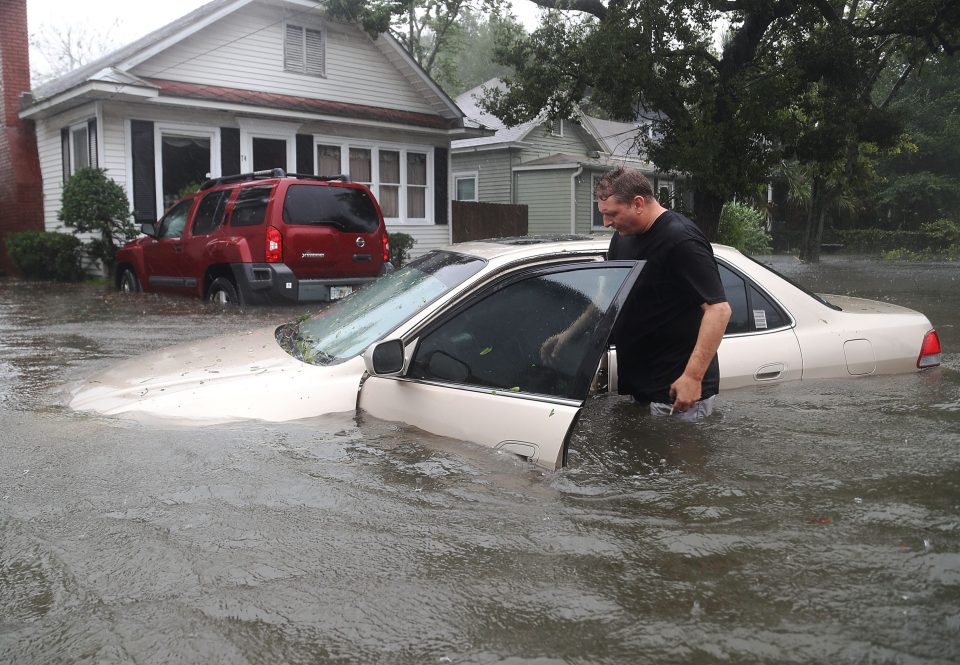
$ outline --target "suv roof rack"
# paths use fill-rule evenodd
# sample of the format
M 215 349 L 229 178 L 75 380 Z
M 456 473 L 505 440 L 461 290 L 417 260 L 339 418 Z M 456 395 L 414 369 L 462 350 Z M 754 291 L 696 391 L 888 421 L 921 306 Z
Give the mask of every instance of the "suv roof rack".
M 274 168 L 265 170 L 219 177 L 205 180 L 199 188 L 200 192 L 218 185 L 246 181 L 261 179 L 286 178 L 286 177 L 306 180 L 350 182 L 349 176 L 344 174 L 340 174 L 332 176 L 320 176 L 309 174 L 287 173 L 281 168 Z

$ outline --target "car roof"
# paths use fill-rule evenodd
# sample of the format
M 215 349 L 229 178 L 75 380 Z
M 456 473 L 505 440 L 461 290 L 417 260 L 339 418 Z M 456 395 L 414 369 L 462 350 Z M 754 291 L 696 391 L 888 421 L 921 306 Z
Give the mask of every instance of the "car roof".
M 605 252 L 609 246 L 612 233 L 598 233 L 586 235 L 538 235 L 495 238 L 458 243 L 447 246 L 446 250 L 479 257 L 487 260 L 502 259 L 518 259 L 567 253 L 582 253 Z M 726 245 L 712 244 L 715 255 L 732 258 L 739 253 L 736 249 Z

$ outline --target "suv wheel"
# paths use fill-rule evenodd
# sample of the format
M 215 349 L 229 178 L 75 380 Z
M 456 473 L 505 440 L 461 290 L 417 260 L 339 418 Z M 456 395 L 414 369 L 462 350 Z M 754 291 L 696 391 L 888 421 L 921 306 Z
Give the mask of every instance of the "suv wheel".
M 207 291 L 206 299 L 211 302 L 223 305 L 228 304 L 241 304 L 237 290 L 233 283 L 227 278 L 223 277 L 217 277 L 210 285 Z
M 122 293 L 136 293 L 141 291 L 141 286 L 133 270 L 128 268 L 124 268 L 121 273 L 118 283 L 118 291 Z

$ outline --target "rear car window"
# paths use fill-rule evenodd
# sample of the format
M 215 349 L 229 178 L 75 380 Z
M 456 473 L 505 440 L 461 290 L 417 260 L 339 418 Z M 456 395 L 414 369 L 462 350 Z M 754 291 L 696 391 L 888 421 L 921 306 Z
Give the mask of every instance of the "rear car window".
M 356 188 L 310 185 L 292 185 L 287 189 L 282 218 L 287 225 L 319 225 L 332 226 L 341 231 L 353 233 L 369 233 L 377 231 L 379 227 L 379 219 L 373 201 L 366 191 Z
M 273 186 L 241 187 L 235 202 L 230 224 L 235 227 L 240 226 L 253 226 L 262 224 L 265 220 L 266 210 L 273 188 Z

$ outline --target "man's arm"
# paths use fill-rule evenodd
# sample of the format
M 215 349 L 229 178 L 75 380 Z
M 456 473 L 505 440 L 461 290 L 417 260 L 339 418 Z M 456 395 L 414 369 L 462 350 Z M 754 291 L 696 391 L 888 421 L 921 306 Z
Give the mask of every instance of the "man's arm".
M 701 397 L 703 377 L 719 347 L 731 314 L 731 307 L 726 301 L 714 304 L 703 303 L 701 307 L 704 312 L 695 346 L 682 375 L 671 385 L 670 394 L 674 399 L 673 408 L 678 411 L 685 412 Z

